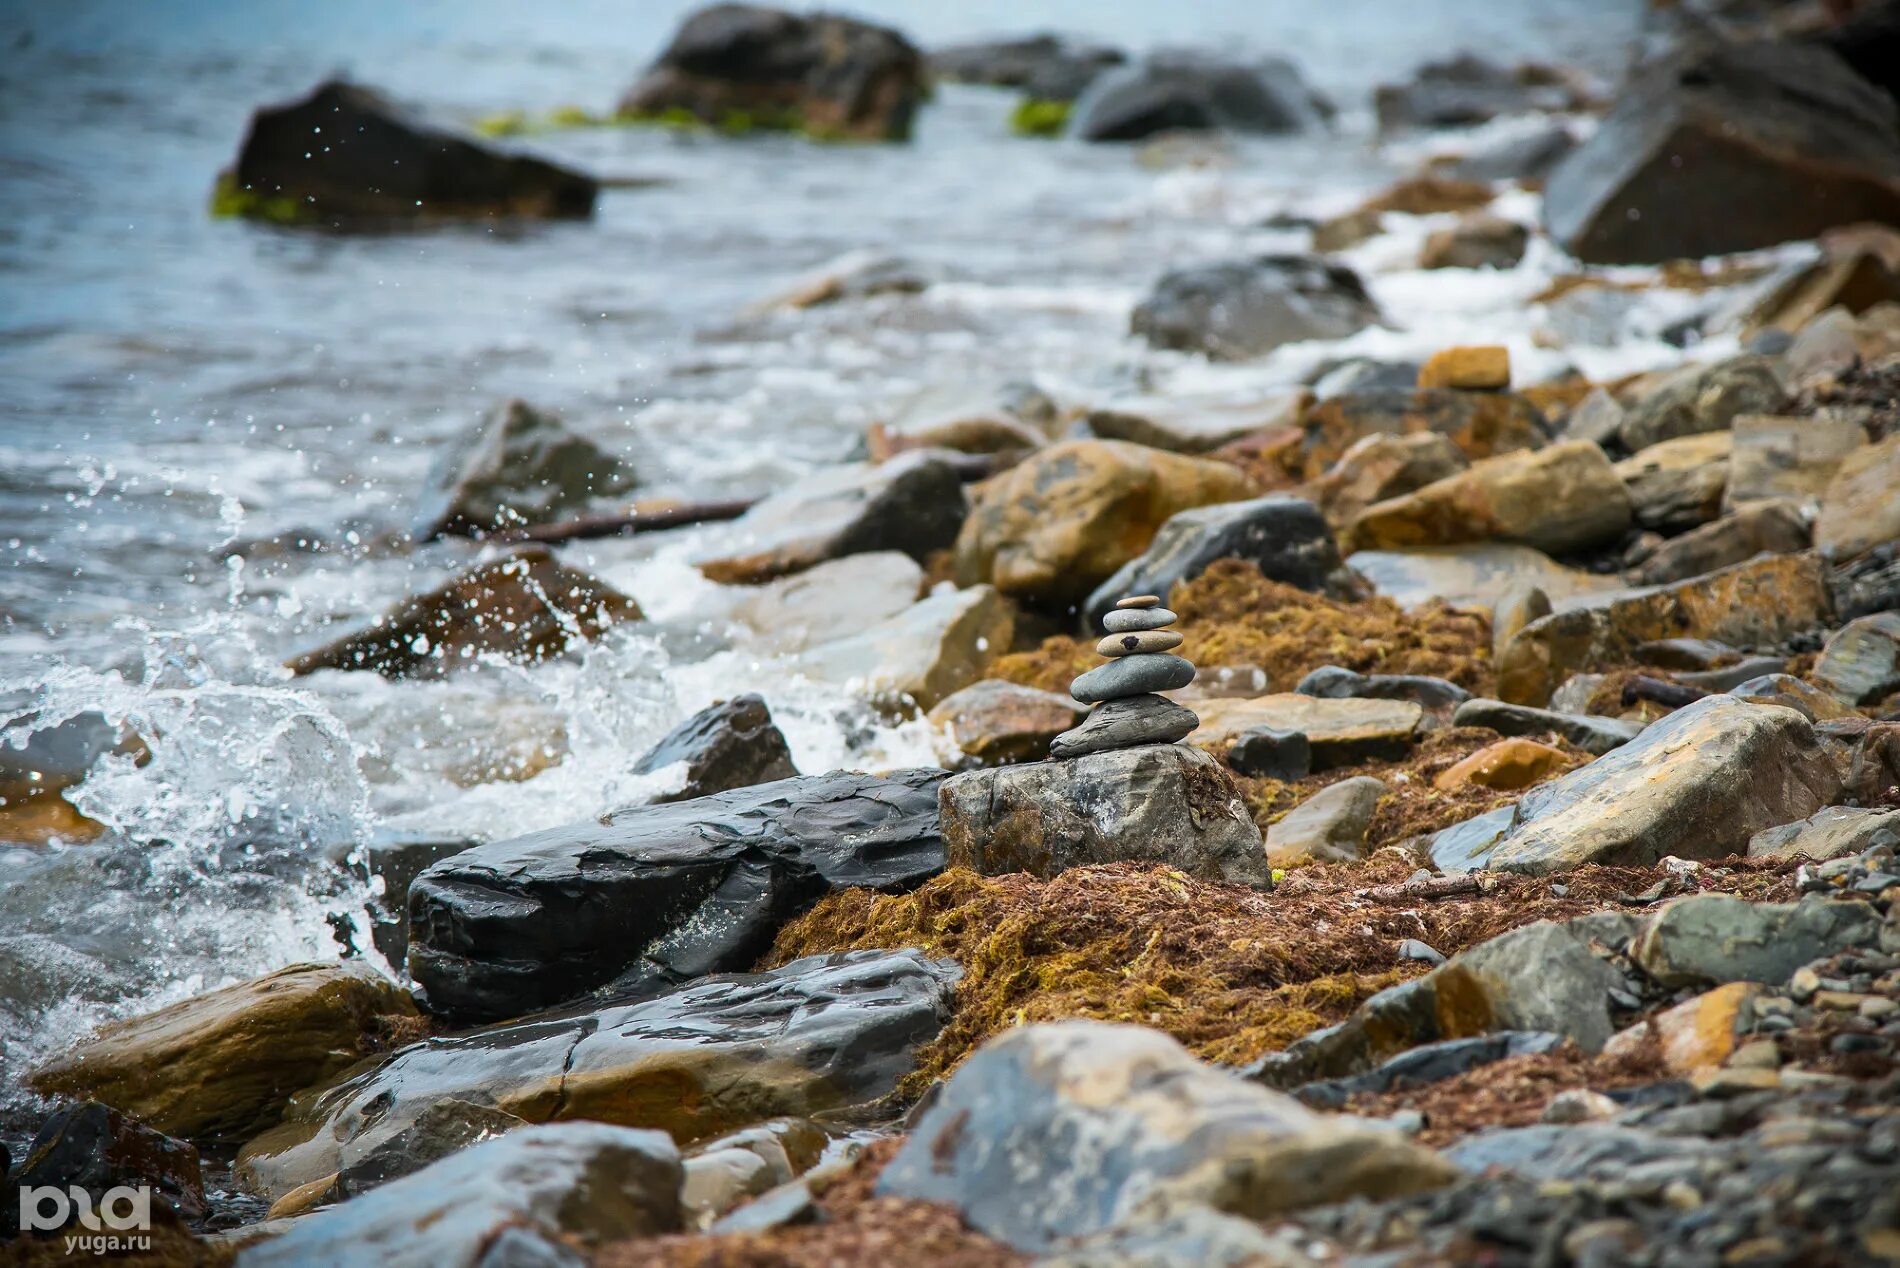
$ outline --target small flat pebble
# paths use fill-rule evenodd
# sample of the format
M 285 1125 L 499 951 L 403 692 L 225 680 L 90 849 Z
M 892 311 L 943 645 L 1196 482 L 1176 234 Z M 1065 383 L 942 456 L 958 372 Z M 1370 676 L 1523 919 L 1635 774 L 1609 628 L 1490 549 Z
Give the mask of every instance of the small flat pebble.
M 1155 595 L 1139 595 L 1126 597 L 1118 601 L 1116 605 L 1117 609 L 1131 609 L 1154 608 L 1159 606 L 1161 602 L 1160 597 Z
M 1119 609 L 1108 612 L 1102 619 L 1103 629 L 1109 633 L 1124 633 L 1160 629 L 1173 624 L 1177 619 L 1176 614 L 1166 608 Z

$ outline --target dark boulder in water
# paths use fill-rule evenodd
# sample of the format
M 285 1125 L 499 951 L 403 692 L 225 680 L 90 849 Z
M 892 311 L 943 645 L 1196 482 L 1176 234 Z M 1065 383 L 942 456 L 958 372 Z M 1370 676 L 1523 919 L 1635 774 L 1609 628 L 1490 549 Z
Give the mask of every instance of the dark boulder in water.
M 21 1189 L 21 1199 L 16 1205 L 11 1192 L 0 1212 L 0 1239 L 20 1231 L 17 1218 L 27 1212 L 26 1190 L 51 1186 L 63 1195 L 70 1186 L 85 1190 L 97 1201 L 111 1189 L 144 1187 L 179 1216 L 195 1222 L 206 1214 L 200 1154 L 191 1144 L 161 1133 L 125 1113 L 95 1101 L 84 1101 L 61 1108 L 41 1124 L 17 1170 L 5 1174 L 8 1189 Z M 114 1212 L 123 1217 L 126 1204 L 122 1198 L 114 1203 Z M 37 1214 L 51 1214 L 49 1203 Z
M 478 534 L 515 526 L 545 523 L 584 509 L 593 498 L 624 493 L 636 486 L 636 475 L 625 462 L 569 429 L 561 420 L 516 398 L 504 402 L 442 452 L 430 477 L 430 492 L 423 498 L 411 531 L 418 540 L 446 533 Z
M 1354 270 L 1317 256 L 1272 255 L 1175 269 L 1163 276 L 1132 313 L 1131 330 L 1156 348 L 1203 352 L 1216 360 L 1241 360 L 1260 356 L 1287 342 L 1343 338 L 1379 321 L 1381 314 Z
M 449 220 L 492 217 L 575 218 L 591 216 L 599 185 L 593 178 L 529 156 L 506 153 L 419 121 L 370 89 L 332 79 L 301 99 L 256 110 L 235 166 L 220 177 L 213 204 L 213 212 L 281 223 L 343 228 L 366 222 Z
M 1836 54 L 1814 45 L 1755 41 L 1694 46 L 1643 67 L 1621 90 L 1617 106 L 1594 135 L 1549 175 L 1544 206 L 1545 223 L 1552 237 L 1579 259 L 1592 263 L 1654 263 L 1765 248 L 1859 221 L 1900 223 L 1900 141 L 1894 101 L 1854 73 Z
M 1331 108 L 1309 87 L 1294 64 L 1281 57 L 1243 62 L 1197 51 L 1160 52 L 1139 63 L 1115 69 L 1096 77 L 1075 105 L 1073 132 L 1084 140 L 1106 142 L 1139 140 L 1162 132 L 1223 130 L 1262 134 L 1291 133 L 1324 127 Z
M 693 976 L 748 968 L 768 949 L 780 926 L 832 890 L 853 887 L 901 891 L 930 878 L 946 865 L 936 791 L 946 772 L 920 769 L 872 775 L 844 772 L 788 779 L 670 804 L 627 808 L 591 821 L 477 847 L 431 866 L 410 887 L 408 966 L 434 1012 L 465 1020 L 498 1019 L 561 1003 L 598 987 L 615 999 L 645 996 Z
M 758 5 L 718 4 L 691 15 L 653 65 L 618 104 L 622 118 L 698 122 L 736 133 L 758 129 L 793 130 L 829 139 L 902 140 L 908 137 L 913 117 L 927 90 L 923 57 L 902 34 L 890 28 L 830 14 L 800 14 Z
M 638 604 L 588 574 L 560 564 L 546 547 L 529 547 L 458 574 L 434 589 L 406 600 L 391 611 L 325 645 L 288 659 L 286 666 L 300 675 L 321 669 L 372 670 L 390 678 L 439 677 L 476 665 L 488 654 L 532 662 L 563 653 L 574 644 L 597 637 L 609 624 L 643 618 Z
M 773 720 L 763 698 L 750 693 L 706 707 L 674 728 L 635 764 L 635 774 L 649 774 L 679 763 L 685 766 L 685 778 L 680 789 L 654 798 L 656 803 L 682 801 L 797 776 L 786 739 Z
M 1405 84 L 1379 86 L 1373 98 L 1380 129 L 1473 127 L 1499 116 L 1574 109 L 1583 104 L 1581 96 L 1560 71 L 1536 64 L 1510 68 L 1468 53 L 1423 65 Z

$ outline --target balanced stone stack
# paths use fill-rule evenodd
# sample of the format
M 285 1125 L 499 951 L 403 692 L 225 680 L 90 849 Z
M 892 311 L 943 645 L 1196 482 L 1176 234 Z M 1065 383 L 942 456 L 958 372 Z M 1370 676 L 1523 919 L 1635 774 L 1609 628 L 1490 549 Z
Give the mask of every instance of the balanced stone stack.
M 1143 595 L 1124 598 L 1102 619 L 1106 633 L 1096 650 L 1110 661 L 1075 678 L 1070 691 L 1076 700 L 1096 707 L 1081 725 L 1057 737 L 1050 746 L 1051 757 L 1062 759 L 1151 744 L 1170 744 L 1185 738 L 1200 725 L 1197 715 L 1156 693 L 1188 686 L 1195 678 L 1195 665 L 1173 652 L 1184 642 L 1181 635 L 1168 629 L 1176 619 L 1175 614 L 1159 606 L 1159 596 Z

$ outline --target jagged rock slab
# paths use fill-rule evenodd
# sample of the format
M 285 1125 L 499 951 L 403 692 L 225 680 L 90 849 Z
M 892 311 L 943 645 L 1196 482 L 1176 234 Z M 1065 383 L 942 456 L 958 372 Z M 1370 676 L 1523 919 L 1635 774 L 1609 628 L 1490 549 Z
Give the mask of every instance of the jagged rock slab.
M 1277 495 L 1246 501 L 1197 508 L 1175 514 L 1163 524 L 1144 553 L 1125 564 L 1091 593 L 1083 609 L 1087 629 L 1096 629 L 1122 595 L 1146 593 L 1167 597 L 1175 584 L 1197 578 L 1217 559 L 1238 558 L 1255 564 L 1267 578 L 1319 593 L 1338 586 L 1342 563 L 1333 534 L 1315 505 L 1303 499 Z
M 798 960 L 767 973 L 707 976 L 643 1002 L 550 1014 L 410 1046 L 371 1070 L 297 1099 L 280 1126 L 248 1142 L 237 1163 L 239 1180 L 271 1197 L 351 1166 L 408 1130 L 433 1106 L 451 1098 L 491 1107 L 533 1122 L 579 1118 L 662 1130 L 684 1145 L 781 1115 L 805 1116 L 882 1098 L 911 1067 L 914 1047 L 933 1037 L 947 1018 L 958 967 L 906 950 L 853 952 Z
M 1778 645 L 1827 621 L 1833 610 L 1824 566 L 1812 554 L 1762 558 L 1674 585 L 1613 592 L 1586 600 L 1525 625 L 1508 644 L 1499 660 L 1498 695 L 1509 702 L 1541 706 L 1570 674 L 1620 666 L 1633 660 L 1635 646 L 1668 637 L 1708 638 L 1742 648 Z
M 1322 1116 L 1295 1101 L 1198 1062 L 1174 1040 L 1155 1031 L 1088 1021 L 1069 1021 L 1020 1027 L 989 1041 L 952 1077 L 878 1181 L 879 1194 L 950 1203 L 972 1227 L 1027 1252 L 1040 1253 L 1109 1229 L 1148 1227 L 1170 1210 L 1203 1206 L 1256 1220 L 1350 1197 L 1378 1198 L 1430 1190 L 1449 1182 L 1456 1173 L 1427 1149 L 1358 1119 Z
M 773 721 L 763 698 L 751 692 L 707 707 L 678 725 L 635 763 L 633 774 L 650 774 L 676 764 L 685 766 L 683 784 L 677 791 L 654 797 L 655 802 L 680 801 L 797 776 L 787 742 Z
M 919 561 L 955 540 L 967 509 L 957 468 L 927 450 L 903 454 L 882 465 L 838 468 L 804 478 L 798 485 L 763 500 L 718 536 L 720 554 L 697 561 L 698 569 L 711 580 L 729 584 L 755 584 L 798 573 L 827 561 L 865 552 L 898 551 Z
M 599 819 L 481 846 L 427 868 L 411 887 L 409 969 L 433 1011 L 464 1020 L 491 1020 L 550 1006 L 617 982 L 616 990 L 648 993 L 700 974 L 748 968 L 767 949 L 781 924 L 834 888 L 909 889 L 945 866 L 936 801 L 942 770 L 910 770 L 875 776 L 843 772 L 783 780 L 678 803 L 621 809 Z
M 305 1265 L 380 1262 L 470 1268 L 497 1263 L 561 1264 L 571 1261 L 570 1242 L 591 1249 L 616 1240 L 675 1231 L 682 1227 L 680 1158 L 674 1144 L 661 1133 L 590 1123 L 567 1123 L 526 1129 L 475 1147 L 371 1193 L 294 1221 L 284 1234 L 245 1246 L 237 1261 L 246 1268 L 301 1268 Z
M 486 418 L 443 450 L 430 473 L 429 488 L 416 513 L 410 533 L 419 540 L 445 533 L 481 533 L 512 526 L 543 523 L 583 510 L 595 498 L 627 493 L 638 481 L 630 465 L 565 426 L 559 419 L 514 398 L 496 407 Z
M 1845 560 L 1900 539 L 1900 500 L 1893 493 L 1900 485 L 1900 432 L 1847 455 L 1824 494 L 1814 533 L 1816 545 L 1830 552 L 1836 559 Z
M 1152 744 L 1171 744 L 1186 737 L 1199 725 L 1197 714 L 1159 695 L 1144 694 L 1105 701 L 1096 707 L 1082 724 L 1055 737 L 1049 745 L 1048 755 L 1059 760 L 1082 757 L 1092 753 Z
M 1805 858 L 1822 861 L 1859 853 L 1876 844 L 1884 832 L 1900 842 L 1900 810 L 1833 806 L 1823 809 L 1805 819 L 1763 830 L 1750 839 L 1747 850 L 1749 857 Z
M 1708 696 L 1676 711 L 1610 754 L 1530 791 L 1499 820 L 1503 831 L 1490 843 L 1474 846 L 1459 824 L 1433 838 L 1432 859 L 1443 870 L 1488 868 L 1546 875 L 1588 863 L 1647 867 L 1667 856 L 1709 860 L 1743 852 L 1756 832 L 1806 816 L 1834 800 L 1842 779 L 1807 719 L 1791 709 L 1745 703 L 1728 696 Z
M 1346 534 L 1348 546 L 1356 550 L 1442 545 L 1491 540 L 1513 542 L 1556 553 L 1590 549 L 1623 536 L 1631 522 L 1630 500 L 1623 483 L 1601 449 L 1589 441 L 1565 441 L 1544 448 L 1500 455 L 1475 462 L 1468 468 L 1408 494 L 1370 506 L 1355 519 Z
M 995 876 L 1023 870 L 1047 878 L 1075 866 L 1127 861 L 1164 864 L 1201 879 L 1270 888 L 1271 880 L 1258 832 L 1229 775 L 1206 753 L 1173 743 L 1096 753 L 1070 760 L 968 772 L 947 779 L 941 790 L 943 831 L 951 864 Z

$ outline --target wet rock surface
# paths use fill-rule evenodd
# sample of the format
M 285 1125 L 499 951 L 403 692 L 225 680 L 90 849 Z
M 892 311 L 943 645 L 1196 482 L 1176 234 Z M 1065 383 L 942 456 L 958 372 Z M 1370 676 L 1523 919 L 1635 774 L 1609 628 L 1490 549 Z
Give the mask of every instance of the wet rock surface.
M 502 152 L 414 119 L 372 89 L 333 79 L 316 87 L 307 97 L 255 111 L 234 166 L 222 176 L 213 200 L 214 211 L 286 224 L 307 224 L 329 228 L 357 228 L 391 222 L 499 218 L 571 218 L 591 216 L 599 186 L 593 178 L 532 157 Z M 313 151 L 308 139 L 320 128 L 332 142 Z
M 420 503 L 410 531 L 418 540 L 449 532 L 480 534 L 504 528 L 544 523 L 584 509 L 595 498 L 626 493 L 638 481 L 632 466 L 569 429 L 559 419 L 515 398 L 499 405 L 476 426 L 440 454 L 430 477 L 431 488 Z
M 1322 128 L 1331 110 L 1304 81 L 1297 66 L 1283 57 L 1246 62 L 1209 52 L 1163 51 L 1096 76 L 1076 103 L 1073 125 L 1076 136 L 1094 142 L 1135 141 L 1161 132 L 1222 130 L 1269 135 Z
M 1233 261 L 1178 270 L 1162 277 L 1148 296 L 1134 309 L 1131 331 L 1155 347 L 1203 352 L 1216 360 L 1243 360 L 1262 355 L 1285 343 L 1310 339 L 1342 337 L 1380 321 L 1380 313 L 1361 281 L 1350 269 L 1313 256 L 1267 256 L 1253 260 Z
M 464 571 L 437 588 L 410 598 L 376 620 L 286 662 L 293 673 L 305 674 L 324 669 L 373 671 L 391 678 L 415 677 L 438 678 L 477 666 L 487 655 L 531 662 L 555 656 L 584 641 L 597 638 L 610 624 L 643 619 L 638 603 L 590 575 L 562 564 L 546 548 L 530 547 Z
M 943 771 L 912 770 L 879 777 L 846 773 L 799 777 L 665 805 L 627 808 L 590 822 L 481 846 L 433 865 L 414 881 L 409 899 L 409 969 L 437 1013 L 485 1021 L 556 1004 L 597 988 L 649 993 L 698 974 L 746 968 L 769 944 L 780 925 L 833 887 L 907 888 L 927 879 L 945 865 L 936 804 Z
M 676 764 L 685 767 L 679 790 L 656 797 L 655 802 L 679 801 L 797 776 L 785 738 L 773 722 L 763 697 L 749 693 L 708 707 L 675 727 L 634 765 L 635 774 L 651 774 Z
M 688 17 L 665 50 L 618 104 L 621 117 L 668 120 L 677 113 L 733 132 L 761 128 L 798 131 L 822 138 L 876 141 L 907 139 L 915 112 L 927 91 L 923 56 L 902 34 L 888 27 L 830 14 L 807 15 L 763 6 L 729 3 L 706 7 Z
M 534 1017 L 404 1049 L 379 1066 L 300 1099 L 281 1127 L 250 1140 L 237 1163 L 243 1181 L 274 1196 L 377 1155 L 446 1099 L 462 1100 L 534 1122 L 581 1119 L 656 1130 L 685 1145 L 777 1116 L 836 1111 L 883 1097 L 910 1068 L 915 1047 L 934 1036 L 944 1019 L 958 968 L 909 951 L 805 958 L 766 973 L 707 976 L 643 1002 Z

